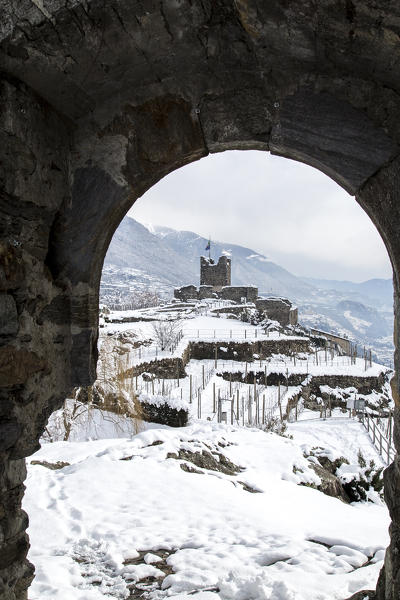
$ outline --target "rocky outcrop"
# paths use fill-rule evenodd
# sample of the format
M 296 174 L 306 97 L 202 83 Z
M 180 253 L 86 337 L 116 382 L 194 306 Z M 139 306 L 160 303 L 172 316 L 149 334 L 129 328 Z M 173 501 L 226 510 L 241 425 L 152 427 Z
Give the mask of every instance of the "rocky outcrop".
M 329 470 L 319 465 L 314 463 L 310 463 L 310 466 L 318 476 L 322 482 L 318 485 L 314 487 L 328 496 L 338 498 L 344 502 L 349 503 L 349 498 L 344 489 L 338 477 Z
M 154 404 L 141 400 L 139 402 L 141 408 L 143 419 L 151 423 L 156 423 L 173 427 L 182 427 L 188 424 L 188 411 L 184 409 L 178 409 L 168 404 L 168 402 Z

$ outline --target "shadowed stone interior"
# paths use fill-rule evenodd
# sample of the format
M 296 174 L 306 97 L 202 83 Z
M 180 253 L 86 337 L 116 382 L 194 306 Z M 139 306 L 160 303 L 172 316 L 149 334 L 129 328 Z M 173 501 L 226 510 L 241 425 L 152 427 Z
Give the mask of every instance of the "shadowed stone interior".
M 397 0 L 300 0 L 296 2 L 277 0 L 163 0 L 159 1 L 105 0 L 0 0 L 0 314 L 0 597 L 5 600 L 24 600 L 34 572 L 28 561 L 27 517 L 20 508 L 25 474 L 24 458 L 37 449 L 39 438 L 50 412 L 59 407 L 71 387 L 93 382 L 97 357 L 98 289 L 104 255 L 116 227 L 137 198 L 169 172 L 213 152 L 229 149 L 260 149 L 305 162 L 320 169 L 353 194 L 378 228 L 393 263 L 395 289 L 396 375 L 391 385 L 398 405 L 399 352 L 397 345 L 399 323 L 400 223 L 399 195 L 400 185 L 400 63 L 397 59 L 400 41 L 400 6 Z M 396 498 L 400 490 L 400 470 L 397 458 L 385 473 L 386 495 L 392 520 L 390 545 L 377 589 L 377 599 L 396 600 L 400 595 L 400 515 Z M 399 449 L 398 410 L 396 418 L 396 444 Z

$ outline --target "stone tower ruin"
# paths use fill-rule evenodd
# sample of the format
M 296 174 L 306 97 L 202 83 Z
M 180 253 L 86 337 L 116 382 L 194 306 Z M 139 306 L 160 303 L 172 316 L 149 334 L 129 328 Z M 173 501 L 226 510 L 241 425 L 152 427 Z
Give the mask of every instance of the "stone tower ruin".
M 220 256 L 216 265 L 213 259 L 202 256 L 200 258 L 200 286 L 206 285 L 208 286 L 212 286 L 214 292 L 220 292 L 222 288 L 231 285 L 231 259 L 226 256 Z

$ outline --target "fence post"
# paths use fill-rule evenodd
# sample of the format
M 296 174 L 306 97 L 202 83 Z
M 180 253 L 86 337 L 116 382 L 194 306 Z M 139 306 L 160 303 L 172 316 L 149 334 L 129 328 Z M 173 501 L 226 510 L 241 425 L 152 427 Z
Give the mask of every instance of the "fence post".
M 189 381 L 189 399 L 190 405 L 192 402 L 192 374 L 190 374 Z M 164 383 L 164 380 L 163 381 Z
M 233 425 L 234 419 L 234 400 L 232 397 L 231 402 L 231 425 Z
M 239 390 L 238 388 L 236 393 L 237 399 L 237 422 L 239 426 L 239 419 L 240 415 L 239 410 Z
M 265 394 L 263 395 L 262 412 L 262 424 L 265 425 Z
M 202 379 L 203 391 L 205 387 L 205 368 L 203 364 L 202 367 Z
M 251 411 L 251 396 L 250 389 L 249 387 L 248 400 L 248 424 L 251 425 L 252 416 Z
M 280 418 L 281 422 L 283 421 L 282 412 L 281 399 L 280 382 L 279 380 L 278 382 L 278 402 L 280 414 Z
M 217 346 L 215 346 L 215 368 L 217 368 Z
M 198 398 L 198 417 L 200 420 L 201 416 L 201 391 L 199 391 Z
M 213 382 L 213 411 L 215 414 L 216 410 L 216 393 L 215 382 Z

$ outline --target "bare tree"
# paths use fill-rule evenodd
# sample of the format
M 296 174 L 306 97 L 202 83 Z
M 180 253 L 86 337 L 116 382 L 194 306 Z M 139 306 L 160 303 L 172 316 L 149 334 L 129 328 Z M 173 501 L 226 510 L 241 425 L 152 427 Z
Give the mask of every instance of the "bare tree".
M 181 326 L 181 320 L 177 319 L 172 321 L 158 321 L 152 324 L 153 332 L 153 337 L 157 344 L 159 344 L 162 350 L 164 350 L 172 345 L 176 342 L 180 332 Z

